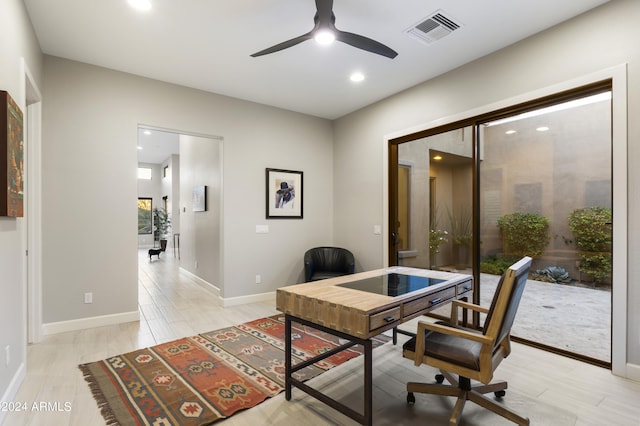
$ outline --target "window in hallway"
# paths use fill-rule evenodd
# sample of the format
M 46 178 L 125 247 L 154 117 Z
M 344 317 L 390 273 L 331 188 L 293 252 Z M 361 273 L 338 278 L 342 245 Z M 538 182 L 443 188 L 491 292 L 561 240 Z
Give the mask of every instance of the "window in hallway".
M 152 234 L 152 198 L 138 198 L 138 234 Z

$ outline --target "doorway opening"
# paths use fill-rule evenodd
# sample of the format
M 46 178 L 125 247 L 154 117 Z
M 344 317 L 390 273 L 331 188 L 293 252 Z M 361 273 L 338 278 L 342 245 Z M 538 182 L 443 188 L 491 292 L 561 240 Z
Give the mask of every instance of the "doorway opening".
M 164 257 L 170 257 L 186 272 L 199 282 L 213 287 L 222 293 L 222 139 L 218 137 L 196 135 L 192 133 L 162 129 L 141 125 L 138 131 L 138 170 L 146 169 L 146 179 L 138 178 L 138 251 L 157 247 L 161 249 L 166 243 L 165 250 L 157 257 L 138 256 L 148 262 L 162 262 Z M 202 190 L 206 194 L 202 201 Z

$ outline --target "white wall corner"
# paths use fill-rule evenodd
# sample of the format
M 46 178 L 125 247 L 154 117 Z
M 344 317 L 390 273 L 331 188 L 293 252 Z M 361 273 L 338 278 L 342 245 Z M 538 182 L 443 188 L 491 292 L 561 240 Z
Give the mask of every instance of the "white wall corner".
M 2 395 L 0 401 L 15 401 L 15 396 L 17 395 L 18 391 L 26 376 L 26 363 L 21 363 L 12 379 L 4 393 Z M 0 412 L 0 426 L 4 421 L 6 416 L 9 412 L 9 410 L 2 409 Z

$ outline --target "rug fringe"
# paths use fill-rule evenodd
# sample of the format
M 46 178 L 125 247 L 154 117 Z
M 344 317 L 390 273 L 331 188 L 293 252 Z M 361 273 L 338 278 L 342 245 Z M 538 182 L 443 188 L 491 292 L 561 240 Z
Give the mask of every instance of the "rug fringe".
M 89 368 L 89 364 L 80 364 L 78 366 L 82 373 L 83 377 L 88 384 L 93 397 L 96 401 L 101 414 L 105 421 L 107 426 L 120 426 L 119 422 L 111 408 L 94 375 Z

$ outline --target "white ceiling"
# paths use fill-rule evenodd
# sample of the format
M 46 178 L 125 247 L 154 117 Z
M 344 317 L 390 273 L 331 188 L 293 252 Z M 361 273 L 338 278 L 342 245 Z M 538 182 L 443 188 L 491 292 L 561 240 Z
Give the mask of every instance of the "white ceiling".
M 179 143 L 179 134 L 148 128 L 138 127 L 138 162 L 142 163 L 157 164 L 161 164 L 173 154 L 180 154 Z
M 609 0 L 334 0 L 335 25 L 340 30 L 356 33 L 383 43 L 398 52 L 398 57 L 390 59 L 337 42 L 329 46 L 320 46 L 310 40 L 274 54 L 254 58 L 249 55 L 312 30 L 316 8 L 314 0 L 153 0 L 153 10 L 143 13 L 133 10 L 125 0 L 24 0 L 43 53 L 168 82 L 330 119 L 337 118 L 509 45 L 604 3 Z M 438 11 L 455 20 L 462 27 L 429 46 L 405 35 L 405 30 Z M 151 135 L 139 134 L 139 162 L 161 163 L 178 149 L 177 136 L 154 130 Z M 349 80 L 349 74 L 360 70 L 367 78 L 356 85 Z
M 311 40 L 274 54 L 254 58 L 249 55 L 312 30 L 315 11 L 315 0 L 152 0 L 153 9 L 145 14 L 133 10 L 125 0 L 24 0 L 42 49 L 44 53 L 194 88 L 270 105 L 330 119 L 334 119 L 441 74 L 607 2 L 603 0 L 336 0 L 333 7 L 338 29 L 359 34 L 383 43 L 399 52 L 395 60 L 375 55 L 338 42 L 330 46 L 320 46 Z M 457 21 L 461 28 L 431 45 L 426 45 L 406 35 L 404 31 L 439 10 Z M 349 74 L 356 70 L 363 72 L 367 78 L 357 85 L 349 81 Z

